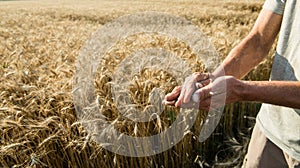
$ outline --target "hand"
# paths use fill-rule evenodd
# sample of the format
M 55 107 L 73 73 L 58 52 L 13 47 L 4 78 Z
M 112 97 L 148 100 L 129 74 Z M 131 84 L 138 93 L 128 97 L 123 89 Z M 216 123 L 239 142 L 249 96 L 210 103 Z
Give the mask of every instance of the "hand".
M 176 86 L 172 91 L 172 92 L 167 94 L 165 97 L 164 103 L 165 105 L 169 105 L 174 106 L 180 94 L 182 86 Z
M 208 73 L 201 73 L 197 72 L 195 73 L 194 73 L 190 76 L 186 78 L 184 83 L 182 86 L 180 94 L 175 104 L 176 107 L 180 107 L 184 104 L 186 104 L 190 103 L 190 101 L 194 92 L 198 89 L 203 87 L 204 86 L 208 85 L 211 81 L 211 75 Z
M 226 104 L 227 104 L 242 100 L 242 92 L 244 84 L 242 81 L 235 78 L 231 76 L 224 76 L 216 78 L 212 83 L 211 83 L 197 90 L 196 90 L 194 94 L 199 98 L 200 105 L 199 109 L 208 111 L 212 104 L 212 108 L 217 108 Z
M 166 95 L 165 100 L 165 104 L 168 105 L 175 105 L 176 107 L 180 107 L 184 102 L 185 104 L 189 103 L 192 95 L 195 91 L 195 90 L 204 86 L 211 82 L 210 78 L 211 76 L 210 74 L 206 73 L 201 73 L 197 72 L 186 78 L 184 83 L 182 86 L 178 86 L 174 88 L 172 92 Z

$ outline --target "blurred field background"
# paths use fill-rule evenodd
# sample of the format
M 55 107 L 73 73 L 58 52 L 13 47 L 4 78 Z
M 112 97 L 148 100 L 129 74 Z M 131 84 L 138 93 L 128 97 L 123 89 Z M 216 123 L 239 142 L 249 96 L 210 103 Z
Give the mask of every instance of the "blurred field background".
M 72 79 L 75 69 L 76 58 L 81 48 L 89 37 L 102 25 L 122 15 L 145 11 L 160 11 L 183 17 L 195 24 L 212 42 L 223 59 L 235 45 L 239 43 L 247 34 L 252 27 L 257 16 L 262 7 L 263 1 L 224 1 L 216 0 L 212 1 L 194 0 L 157 0 L 153 1 L 147 0 L 124 1 L 120 0 L 82 1 L 77 0 L 73 1 L 0 1 L 0 148 L 0 167 L 157 167 L 240 167 L 245 153 L 256 115 L 260 107 L 260 103 L 238 103 L 227 105 L 222 120 L 211 137 L 203 143 L 198 142 L 200 120 L 199 118 L 190 133 L 178 144 L 166 152 L 153 156 L 141 158 L 133 158 L 116 155 L 106 150 L 91 140 L 86 131 L 77 120 L 72 98 Z M 272 60 L 271 53 L 265 61 L 244 78 L 246 80 L 267 80 L 269 77 Z M 97 84 L 105 88 L 108 78 L 102 78 Z M 150 131 L 146 127 L 143 131 Z M 181 51 L 178 47 L 175 51 Z

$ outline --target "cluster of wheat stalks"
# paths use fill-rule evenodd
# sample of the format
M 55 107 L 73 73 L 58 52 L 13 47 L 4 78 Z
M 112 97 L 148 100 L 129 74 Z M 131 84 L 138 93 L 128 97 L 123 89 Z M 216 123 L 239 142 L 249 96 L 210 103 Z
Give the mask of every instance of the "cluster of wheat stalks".
M 106 1 L 97 6 L 73 5 L 66 5 L 62 7 L 37 5 L 38 6 L 24 5 L 19 6 L 12 3 L 4 3 L 0 5 L 0 135 L 0 167 L 117 167 L 177 167 L 208 166 L 213 164 L 221 166 L 237 165 L 241 162 L 249 135 L 249 129 L 260 104 L 238 103 L 227 106 L 222 121 L 212 137 L 204 143 L 199 143 L 197 138 L 200 130 L 200 123 L 206 114 L 199 115 L 193 128 L 180 143 L 169 150 L 154 156 L 135 158 L 120 156 L 106 150 L 92 140 L 89 134 L 77 119 L 72 98 L 72 78 L 74 74 L 76 58 L 85 41 L 103 24 L 125 13 L 132 13 L 149 9 L 167 12 L 181 16 L 191 21 L 201 29 L 211 40 L 222 58 L 245 36 L 252 26 L 263 3 L 244 3 L 224 2 L 220 5 L 208 2 L 187 1 L 169 2 L 165 1 L 153 3 L 147 1 L 115 2 L 120 4 L 120 8 L 113 8 L 113 2 Z M 179 109 L 167 107 L 166 112 L 160 116 L 161 120 L 155 120 L 146 124 L 134 124 L 119 116 L 112 100 L 111 94 L 110 75 L 118 61 L 110 58 L 124 57 L 130 53 L 142 47 L 159 46 L 180 55 L 190 61 L 194 71 L 204 71 L 205 67 L 198 61 L 193 60 L 193 55 L 186 44 L 156 36 L 146 37 L 141 34 L 137 36 L 132 36 L 119 43 L 114 50 L 107 53 L 106 58 L 96 75 L 95 82 L 96 94 L 106 107 L 102 112 L 110 121 L 117 120 L 115 127 L 125 133 L 136 136 L 148 136 L 160 132 L 170 125 L 176 118 Z M 149 94 L 154 87 L 160 87 L 168 93 L 178 83 L 167 72 L 144 69 L 141 73 L 136 75 L 129 88 L 134 102 L 139 105 L 140 111 L 149 106 L 148 98 Z M 268 78 L 272 59 L 270 57 L 245 78 L 251 80 L 264 80 Z

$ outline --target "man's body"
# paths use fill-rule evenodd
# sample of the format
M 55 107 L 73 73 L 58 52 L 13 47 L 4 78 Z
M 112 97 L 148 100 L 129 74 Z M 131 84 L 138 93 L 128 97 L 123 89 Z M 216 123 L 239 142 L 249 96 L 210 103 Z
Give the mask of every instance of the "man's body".
M 221 66 L 211 74 L 217 79 L 195 91 L 195 83 L 207 79 L 207 74 L 196 73 L 192 75 L 194 80 L 186 81 L 184 85 L 176 88 L 166 96 L 166 104 L 173 105 L 180 107 L 181 105 L 189 102 L 193 93 L 198 94 L 200 98 L 200 109 L 208 109 L 211 101 L 211 91 L 213 87 L 218 87 L 219 83 L 226 81 L 226 103 L 230 103 L 238 101 L 256 101 L 264 103 L 259 113 L 257 119 L 257 124 L 250 143 L 247 158 L 245 160 L 245 167 L 260 167 L 264 165 L 269 167 L 268 164 L 261 164 L 265 158 L 266 163 L 276 163 L 277 158 L 268 158 L 254 155 L 263 155 L 263 150 L 261 153 L 251 154 L 256 144 L 253 139 L 259 135 L 263 144 L 270 141 L 283 155 L 283 160 L 291 160 L 291 163 L 278 163 L 278 167 L 294 164 L 299 166 L 300 156 L 300 84 L 299 80 L 300 76 L 300 3 L 295 0 L 287 0 L 287 2 L 276 0 L 267 0 L 253 28 L 249 34 L 239 45 L 234 48 L 223 62 Z M 245 81 L 239 80 L 263 60 L 268 53 L 277 36 L 280 30 L 279 40 L 272 69 L 271 81 Z M 222 70 L 224 70 L 226 76 L 222 76 Z M 270 145 L 264 145 L 269 148 Z M 249 162 L 250 159 L 253 163 Z

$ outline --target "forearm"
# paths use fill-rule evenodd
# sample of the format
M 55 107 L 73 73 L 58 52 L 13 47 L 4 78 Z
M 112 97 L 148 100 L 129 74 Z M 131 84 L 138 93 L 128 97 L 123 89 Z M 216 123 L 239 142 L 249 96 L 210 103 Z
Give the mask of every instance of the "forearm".
M 230 75 L 235 77 L 239 79 L 246 75 L 248 72 L 261 62 L 268 53 L 272 45 L 273 44 L 280 29 L 281 24 L 282 16 L 263 9 L 260 14 L 254 26 L 248 36 L 232 50 L 229 54 L 225 59 L 221 65 L 213 74 L 214 76 L 218 77 L 224 75 Z
M 300 109 L 300 82 L 298 81 L 242 81 L 241 87 L 239 87 L 239 89 L 240 97 L 241 101 L 255 101 L 272 104 L 283 106 Z
M 265 45 L 261 43 L 258 35 L 250 35 L 244 39 L 240 44 L 233 49 L 225 59 L 220 67 L 212 74 L 216 77 L 218 77 L 224 75 L 228 75 L 233 76 L 239 79 L 246 75 L 246 74 L 263 60 L 268 53 L 269 49 L 270 49 L 271 45 Z

